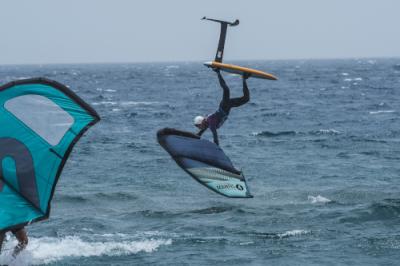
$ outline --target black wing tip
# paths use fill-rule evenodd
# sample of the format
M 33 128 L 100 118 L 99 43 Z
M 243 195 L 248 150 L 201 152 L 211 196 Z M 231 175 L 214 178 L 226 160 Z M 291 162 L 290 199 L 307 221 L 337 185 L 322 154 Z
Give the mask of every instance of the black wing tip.
M 170 135 L 174 135 L 186 137 L 198 139 L 200 139 L 201 138 L 197 135 L 193 133 L 176 129 L 175 128 L 171 128 L 165 127 L 167 128 L 163 128 L 157 131 L 157 138 L 160 139 L 165 136 Z
M 156 134 L 157 138 L 157 141 L 162 147 L 164 143 L 163 139 L 165 135 L 166 137 L 167 133 L 167 129 L 169 128 L 163 128 L 159 130 L 158 130 Z
M 0 90 L 3 88 L 7 88 L 12 86 L 30 84 L 37 83 L 41 84 L 50 85 L 56 84 L 59 85 L 64 86 L 64 85 L 54 80 L 49 79 L 44 77 L 33 77 L 31 78 L 26 78 L 14 80 L 7 83 L 1 86 L 0 85 Z

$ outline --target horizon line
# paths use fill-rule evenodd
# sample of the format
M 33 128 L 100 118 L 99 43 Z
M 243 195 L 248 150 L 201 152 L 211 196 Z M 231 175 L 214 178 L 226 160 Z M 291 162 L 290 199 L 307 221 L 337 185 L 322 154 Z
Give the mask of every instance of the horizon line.
M 197 59 L 195 60 L 178 60 L 174 61 L 170 60 L 148 61 L 120 61 L 100 62 L 102 61 L 94 62 L 68 62 L 46 63 L 1 63 L 0 66 L 40 66 L 63 65 L 102 65 L 135 64 L 157 64 L 176 63 L 180 64 L 187 63 L 203 63 L 211 60 L 203 60 Z M 339 60 L 367 60 L 390 59 L 400 59 L 400 56 L 362 56 L 358 57 L 356 56 L 352 57 L 312 57 L 308 58 L 304 57 L 295 58 L 291 58 L 269 59 L 232 59 L 227 62 L 235 62 L 254 61 L 258 62 L 263 61 L 316 61 Z

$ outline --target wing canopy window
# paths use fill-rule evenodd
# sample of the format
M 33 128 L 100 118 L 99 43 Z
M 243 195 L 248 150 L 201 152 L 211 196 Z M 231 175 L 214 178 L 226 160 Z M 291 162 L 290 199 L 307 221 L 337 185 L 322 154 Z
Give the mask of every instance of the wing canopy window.
M 49 99 L 43 96 L 38 95 L 28 94 L 8 100 L 4 105 L 7 110 L 15 116 L 52 146 L 56 146 L 74 123 L 74 118 L 69 113 L 65 111 L 59 106 Z

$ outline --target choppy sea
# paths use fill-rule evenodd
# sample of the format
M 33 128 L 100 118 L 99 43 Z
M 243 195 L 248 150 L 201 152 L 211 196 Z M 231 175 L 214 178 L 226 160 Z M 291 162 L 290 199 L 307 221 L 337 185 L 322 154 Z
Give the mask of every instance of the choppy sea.
M 102 118 L 99 124 L 89 130 L 75 147 L 60 179 L 52 204 L 52 212 L 49 220 L 28 226 L 30 244 L 16 261 L 11 261 L 10 250 L 17 241 L 9 236 L 0 264 L 21 265 L 304 265 L 400 265 L 400 59 L 350 59 L 342 60 L 242 61 L 236 63 L 271 72 L 280 78 L 276 82 L 254 79 L 248 81 L 251 93 L 251 103 L 231 111 L 230 117 L 219 131 L 221 146 L 236 166 L 244 171 L 253 199 L 227 199 L 203 187 L 182 171 L 156 141 L 156 131 L 164 126 L 195 131 L 192 122 L 194 116 L 214 112 L 222 95 L 215 73 L 204 67 L 201 62 L 128 64 L 0 66 L 0 84 L 17 79 L 41 76 L 56 80 L 67 85 L 95 108 Z M 225 77 L 233 96 L 241 96 L 241 78 L 227 73 Z M 209 132 L 203 137 L 212 139 Z

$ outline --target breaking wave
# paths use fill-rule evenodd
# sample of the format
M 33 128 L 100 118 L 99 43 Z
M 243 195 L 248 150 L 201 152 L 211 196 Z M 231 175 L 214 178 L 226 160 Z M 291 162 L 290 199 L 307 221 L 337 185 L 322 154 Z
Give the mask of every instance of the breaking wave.
M 75 257 L 114 256 L 118 256 L 135 254 L 141 252 L 145 252 L 150 253 L 156 251 L 160 246 L 172 244 L 172 239 L 149 239 L 133 241 L 124 240 L 122 241 L 102 241 L 92 242 L 86 241 L 76 236 L 68 236 L 63 238 L 46 237 L 40 238 L 30 238 L 30 242 L 26 250 L 23 252 L 14 261 L 11 255 L 12 247 L 16 245 L 16 241 L 11 241 L 6 244 L 4 255 L 0 256 L 0 264 L 15 265 L 35 265 L 53 263 L 67 258 Z

